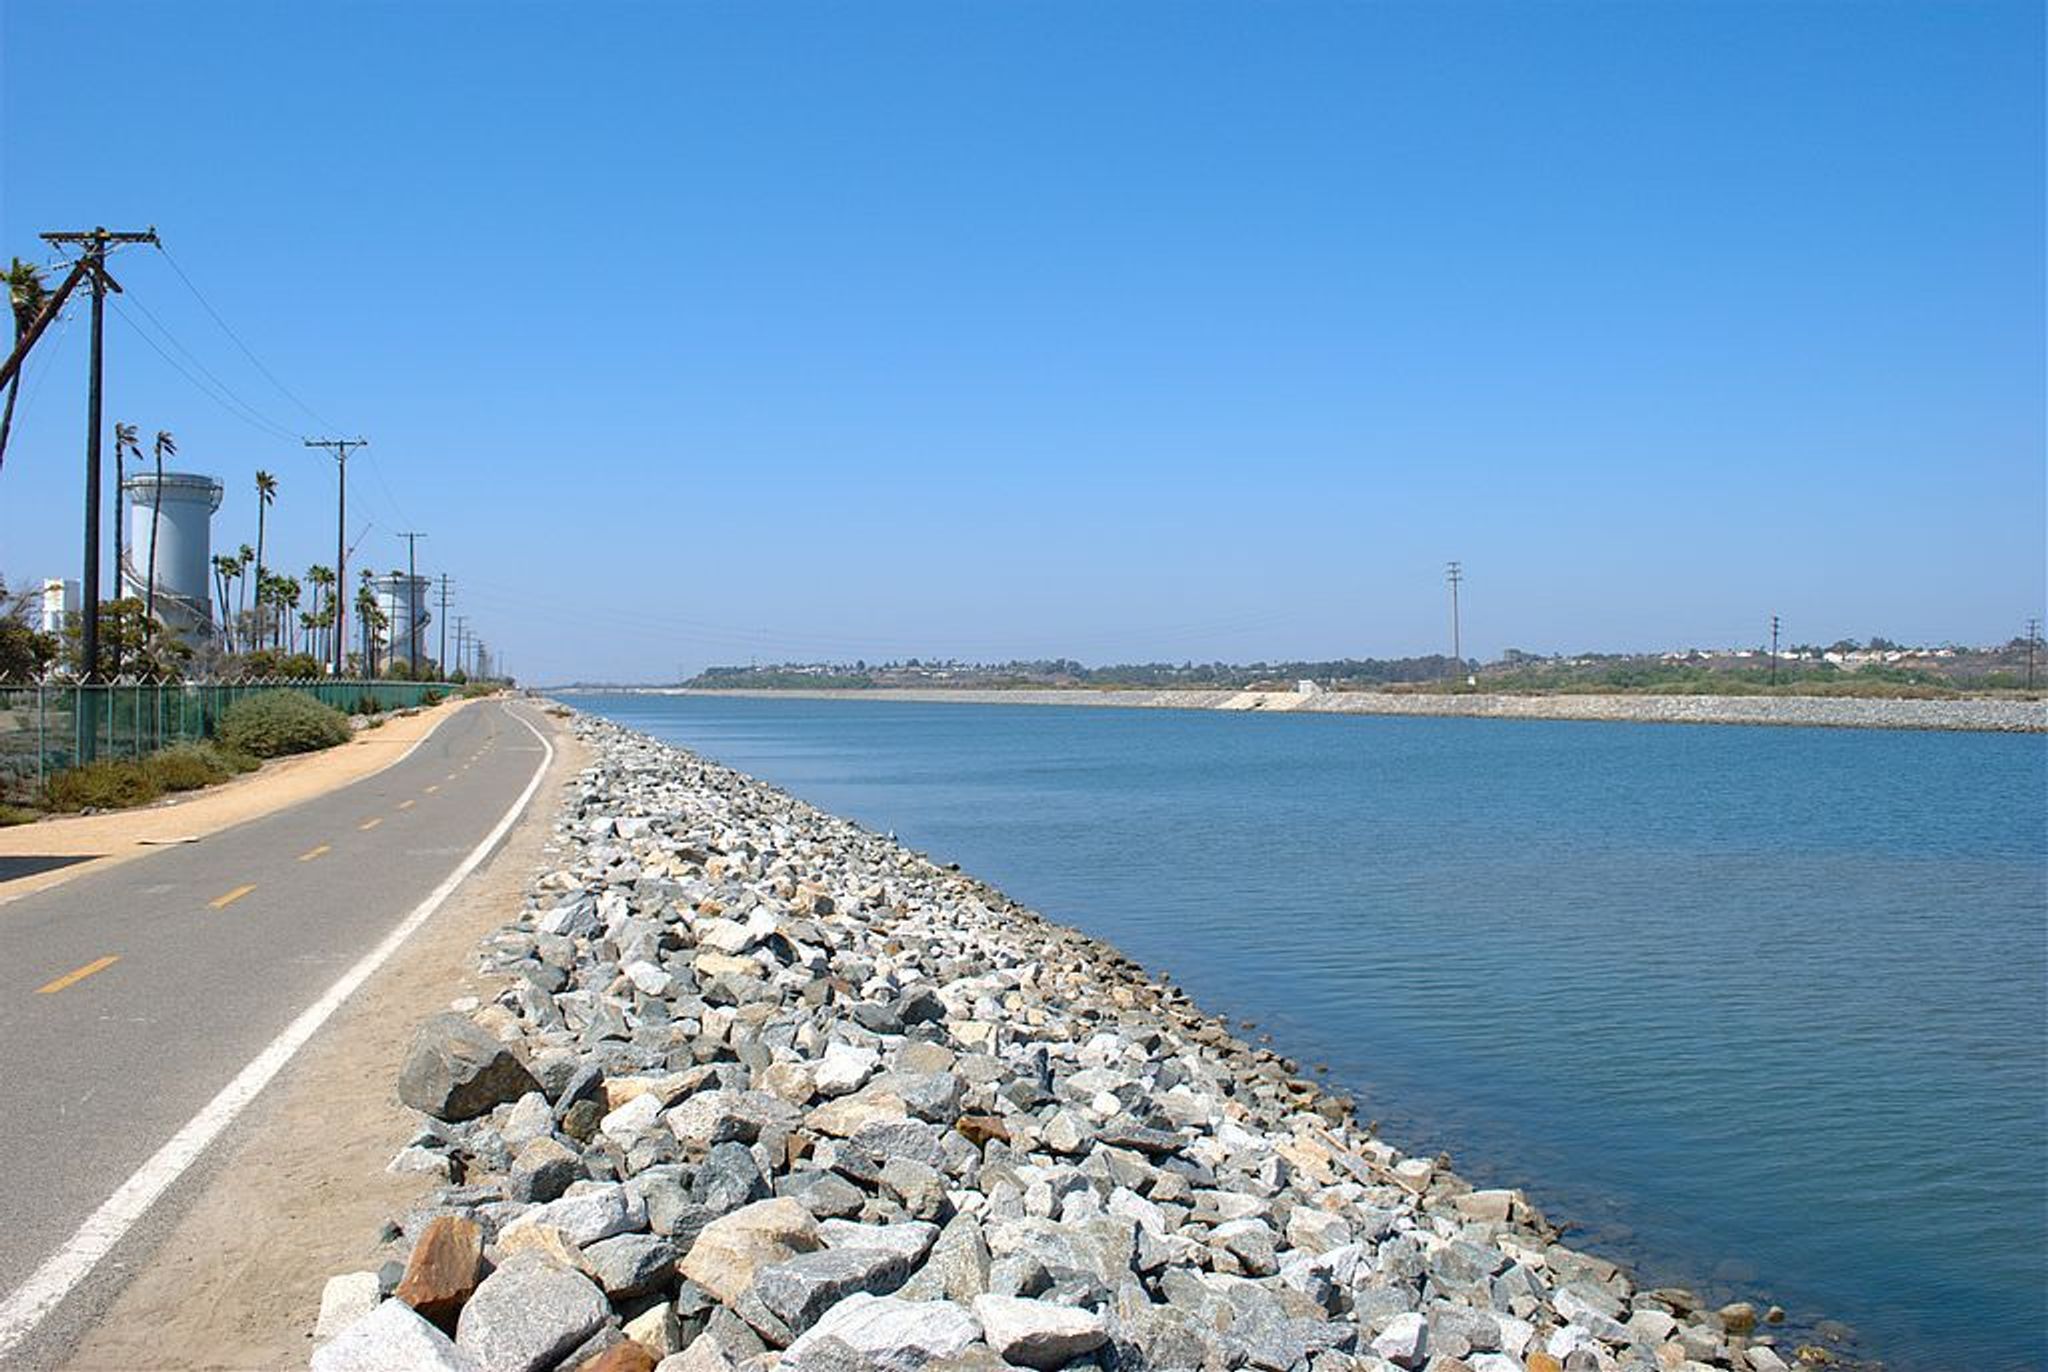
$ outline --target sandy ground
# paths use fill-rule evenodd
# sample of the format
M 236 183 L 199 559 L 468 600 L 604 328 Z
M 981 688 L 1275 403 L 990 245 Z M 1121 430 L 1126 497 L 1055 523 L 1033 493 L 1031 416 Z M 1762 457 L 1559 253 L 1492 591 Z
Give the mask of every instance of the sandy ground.
M 376 1244 L 378 1227 L 434 1185 L 429 1177 L 389 1175 L 383 1168 L 413 1128 L 412 1115 L 396 1099 L 399 1062 L 420 1020 L 466 994 L 488 998 L 497 986 L 474 972 L 474 949 L 481 938 L 516 913 L 526 884 L 539 864 L 564 785 L 584 764 L 584 749 L 559 726 L 550 733 L 557 757 L 534 801 L 501 848 L 304 1049 L 217 1149 L 225 1150 L 197 1197 L 73 1354 L 71 1369 L 292 1369 L 307 1366 L 322 1287 L 329 1277 L 404 1255 Z
M 0 904 L 63 883 L 83 873 L 145 855 L 157 845 L 196 839 L 315 797 L 378 772 L 393 763 L 467 702 L 454 699 L 407 716 L 389 716 L 380 727 L 358 730 L 348 743 L 319 752 L 269 761 L 257 771 L 204 790 L 180 794 L 139 808 L 88 816 L 61 816 L 0 830 L 0 873 L 17 864 L 5 860 L 88 858 L 67 865 L 0 880 Z

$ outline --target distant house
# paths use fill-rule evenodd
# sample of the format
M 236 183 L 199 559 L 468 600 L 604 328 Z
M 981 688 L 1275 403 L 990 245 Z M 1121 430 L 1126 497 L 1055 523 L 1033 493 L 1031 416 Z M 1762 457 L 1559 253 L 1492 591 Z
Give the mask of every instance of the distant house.
M 1306 696 L 1323 694 L 1323 689 L 1316 681 L 1305 679 L 1297 681 L 1295 689 L 1296 694 Z

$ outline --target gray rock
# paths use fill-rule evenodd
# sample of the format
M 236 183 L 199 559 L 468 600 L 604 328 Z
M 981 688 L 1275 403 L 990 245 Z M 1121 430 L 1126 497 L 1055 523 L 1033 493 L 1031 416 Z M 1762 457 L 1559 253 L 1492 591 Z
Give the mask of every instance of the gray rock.
M 622 1234 L 585 1246 L 583 1255 L 590 1272 L 613 1301 L 650 1294 L 675 1284 L 676 1245 L 668 1239 L 656 1235 Z
M 986 1343 L 1006 1362 L 1047 1372 L 1103 1345 L 1108 1339 L 1108 1324 L 1102 1315 L 1036 1300 L 989 1294 L 976 1298 L 972 1307 L 983 1328 Z
M 855 1292 L 884 1296 L 901 1284 L 910 1266 L 901 1254 L 880 1247 L 855 1247 L 805 1253 L 756 1271 L 753 1290 L 763 1304 L 795 1334 L 806 1332 L 831 1307 Z
M 715 1144 L 699 1167 L 690 1187 L 691 1198 L 715 1214 L 724 1214 L 752 1201 L 765 1198 L 771 1193 L 750 1148 L 734 1140 Z
M 1418 1369 L 1426 1365 L 1429 1355 L 1429 1330 L 1427 1322 L 1420 1313 L 1409 1311 L 1394 1316 L 1379 1335 L 1371 1341 L 1371 1350 L 1395 1366 L 1404 1369 Z
M 946 1299 L 969 1306 L 975 1297 L 990 1291 L 991 1256 L 979 1222 L 971 1215 L 960 1215 L 950 1220 L 940 1232 L 926 1261 L 904 1286 L 901 1293 L 908 1298 L 922 1300 Z
M 509 1199 L 539 1203 L 555 1200 L 583 1175 L 582 1158 L 549 1135 L 531 1140 L 520 1149 L 507 1176 L 506 1193 Z
M 903 1258 L 909 1267 L 917 1267 L 931 1250 L 940 1230 L 936 1225 L 915 1220 L 882 1225 L 860 1224 L 841 1219 L 828 1219 L 820 1224 L 820 1234 L 828 1248 L 871 1248 L 892 1252 Z
M 516 1257 L 487 1277 L 464 1305 L 458 1318 L 456 1344 L 490 1372 L 537 1372 L 551 1367 L 604 1324 L 611 1311 L 602 1291 L 586 1277 L 538 1257 Z
M 397 1093 L 405 1104 L 441 1120 L 460 1121 L 486 1114 L 497 1105 L 516 1100 L 539 1085 L 515 1052 L 462 1015 L 446 1013 L 431 1017 L 416 1034 L 400 1070 Z
M 373 1311 L 384 1293 L 379 1272 L 361 1271 L 339 1275 L 329 1279 L 323 1288 L 318 1318 L 314 1331 L 314 1339 L 324 1341 L 332 1338 Z
M 394 1300 L 385 1302 L 350 1325 L 312 1354 L 311 1372 L 494 1372 L 481 1366 L 438 1329 L 401 1302 Z
M 784 1372 L 839 1372 L 850 1367 L 870 1369 L 874 1372 L 916 1372 L 963 1353 L 981 1335 L 979 1321 L 963 1307 L 943 1301 L 917 1302 L 856 1292 L 837 1303 L 783 1354 Z
M 582 1246 L 645 1226 L 645 1207 L 621 1185 L 612 1183 L 590 1186 L 524 1212 L 507 1230 L 540 1223 L 559 1229 L 570 1242 Z

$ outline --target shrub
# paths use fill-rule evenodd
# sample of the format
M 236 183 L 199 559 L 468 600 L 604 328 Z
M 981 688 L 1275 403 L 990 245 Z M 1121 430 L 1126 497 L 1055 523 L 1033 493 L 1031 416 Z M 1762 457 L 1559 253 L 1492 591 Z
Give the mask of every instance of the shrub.
M 32 808 L 10 804 L 0 804 L 0 827 L 6 827 L 34 822 L 42 817 L 42 812 Z
M 321 749 L 347 741 L 351 733 L 347 718 L 342 713 L 299 691 L 273 691 L 242 698 L 223 712 L 215 733 L 221 747 L 256 758 L 266 758 Z
M 498 687 L 492 683 L 484 682 L 467 682 L 462 686 L 461 695 L 465 698 L 478 698 L 491 696 L 497 693 Z
M 103 759 L 57 772 L 45 782 L 45 802 L 51 810 L 74 811 L 84 809 L 119 809 L 147 803 L 161 795 L 163 791 L 143 763 L 130 759 Z
M 445 697 L 445 692 L 435 689 L 430 689 L 423 692 L 421 696 L 421 706 L 437 706 Z
M 255 758 L 218 747 L 210 742 L 174 746 L 148 756 L 141 765 L 160 789 L 167 792 L 189 791 L 226 780 L 235 775 L 255 769 L 260 764 Z

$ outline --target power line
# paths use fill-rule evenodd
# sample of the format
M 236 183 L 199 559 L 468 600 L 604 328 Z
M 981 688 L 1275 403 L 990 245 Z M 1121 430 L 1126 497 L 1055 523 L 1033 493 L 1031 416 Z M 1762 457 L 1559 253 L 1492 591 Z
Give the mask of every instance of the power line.
M 201 292 L 165 246 L 159 241 L 156 246 L 172 270 L 214 321 L 265 378 L 282 394 L 322 427 L 330 430 L 338 427 L 323 417 L 286 386 L 276 376 L 253 352 Z
M 219 390 L 196 376 L 167 351 L 116 302 L 115 309 L 117 316 L 173 369 L 227 413 L 241 422 L 271 437 L 290 439 L 298 436 L 288 429 L 265 418 L 223 389 Z

